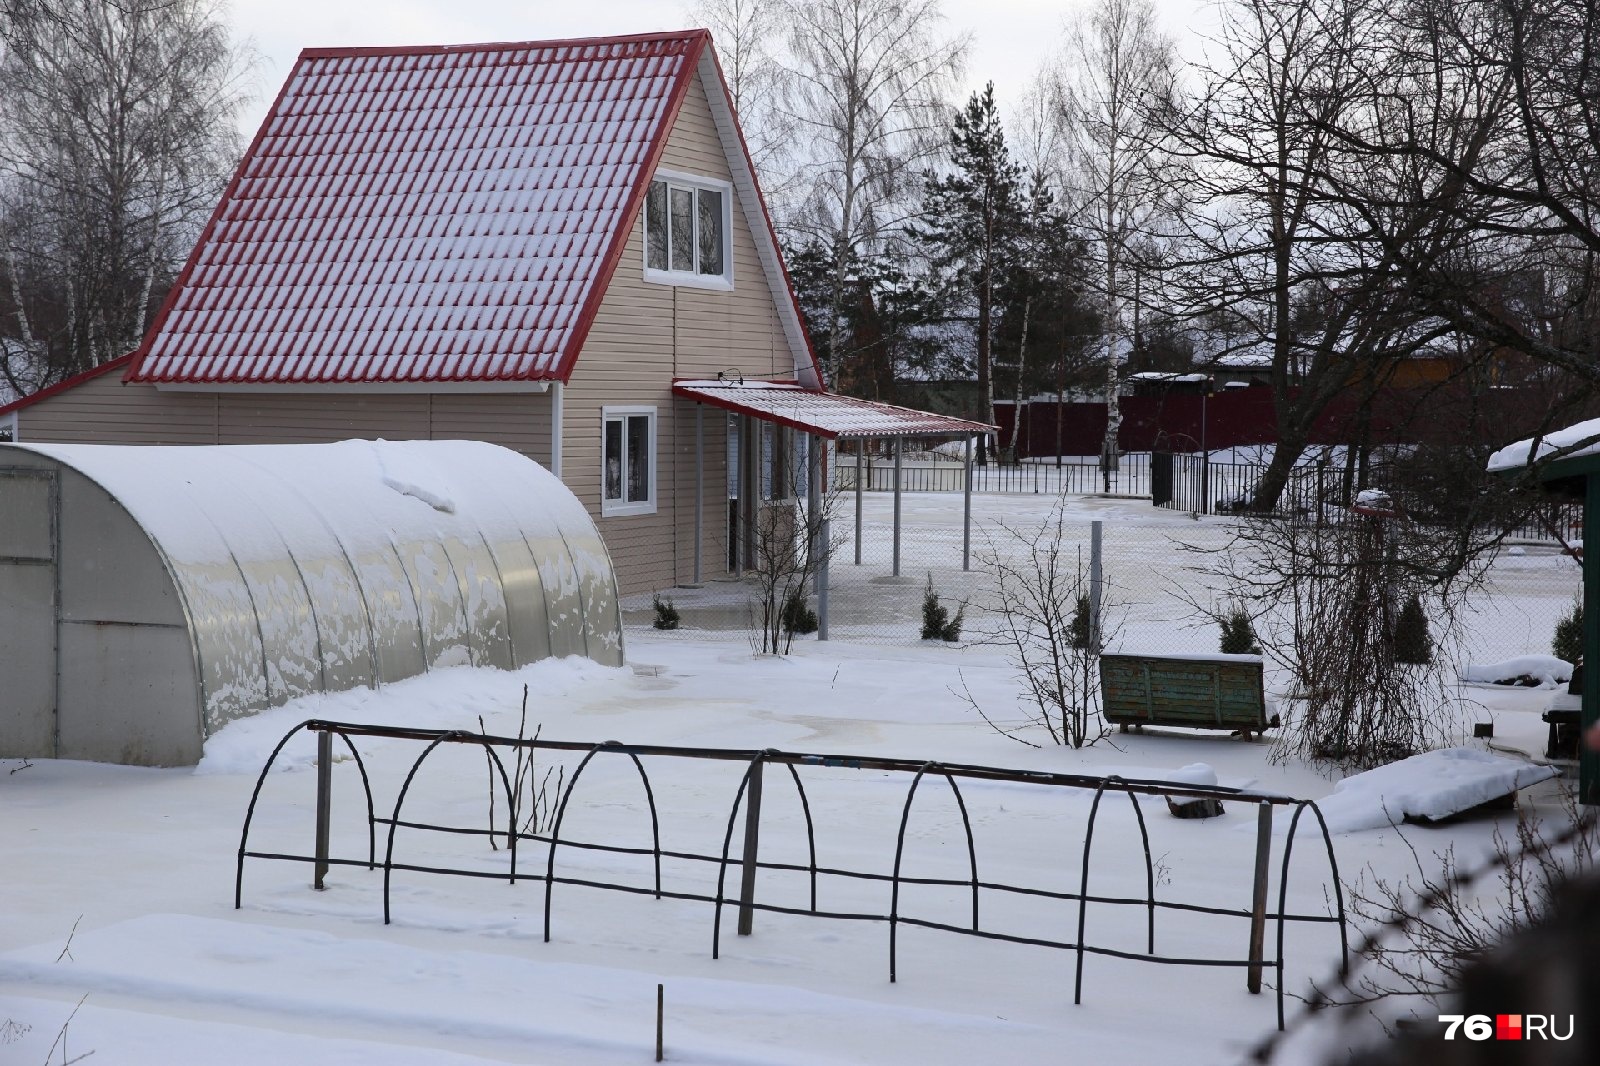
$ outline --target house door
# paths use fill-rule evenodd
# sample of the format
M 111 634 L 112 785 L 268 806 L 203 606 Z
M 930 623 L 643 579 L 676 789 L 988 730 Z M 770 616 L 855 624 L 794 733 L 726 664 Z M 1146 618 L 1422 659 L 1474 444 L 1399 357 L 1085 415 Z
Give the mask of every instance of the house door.
M 47 470 L 0 467 L 0 679 L 0 758 L 54 757 L 56 749 L 56 562 L 55 558 L 57 497 L 55 474 Z

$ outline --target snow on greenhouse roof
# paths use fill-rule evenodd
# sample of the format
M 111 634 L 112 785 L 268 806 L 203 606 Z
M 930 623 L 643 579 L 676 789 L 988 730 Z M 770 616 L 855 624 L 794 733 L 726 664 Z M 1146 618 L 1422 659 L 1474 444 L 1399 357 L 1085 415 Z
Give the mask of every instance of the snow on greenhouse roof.
M 960 436 L 994 431 L 994 426 L 869 400 L 806 389 L 795 383 L 763 381 L 731 382 L 708 380 L 675 380 L 673 394 L 766 421 L 775 422 L 828 439 L 881 437 Z
M 127 380 L 186 384 L 460 381 L 527 381 L 566 377 L 619 256 L 638 205 L 693 75 L 708 53 L 708 33 L 697 31 L 576 41 L 415 48 L 304 50 L 133 362 Z
M 1487 468 L 1491 473 L 1518 469 L 1543 460 L 1563 459 L 1600 454 L 1600 419 L 1592 419 L 1572 426 L 1513 443 L 1496 451 L 1490 458 Z

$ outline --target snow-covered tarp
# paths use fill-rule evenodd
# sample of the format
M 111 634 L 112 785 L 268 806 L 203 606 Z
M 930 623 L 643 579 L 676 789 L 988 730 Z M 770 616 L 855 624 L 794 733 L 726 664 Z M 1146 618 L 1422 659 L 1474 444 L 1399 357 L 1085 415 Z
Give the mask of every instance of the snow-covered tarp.
M 1331 832 L 1348 832 L 1384 828 L 1405 820 L 1436 821 L 1455 815 L 1559 774 L 1555 768 L 1491 754 L 1475 749 L 1457 747 L 1428 752 L 1340 780 L 1332 794 L 1317 803 Z

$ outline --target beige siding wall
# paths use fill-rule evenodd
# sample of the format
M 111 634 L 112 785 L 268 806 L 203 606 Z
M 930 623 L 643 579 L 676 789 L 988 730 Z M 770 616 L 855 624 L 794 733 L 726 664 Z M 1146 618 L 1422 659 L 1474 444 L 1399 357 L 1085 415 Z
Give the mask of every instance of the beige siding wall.
M 547 464 L 550 451 L 550 397 L 545 394 L 514 393 L 492 394 L 164 392 L 147 385 L 124 385 L 114 371 L 18 411 L 18 440 L 37 443 L 208 444 L 322 443 L 354 438 L 417 439 L 474 439 L 502 445 Z
M 714 377 L 719 370 L 736 369 L 748 377 L 793 377 L 793 362 L 744 214 L 736 203 L 732 208 L 733 292 L 650 284 L 643 279 L 643 224 L 635 218 L 622 259 L 581 353 L 566 394 L 564 479 L 594 515 L 612 554 L 624 594 L 658 590 L 693 580 L 695 404 L 671 398 L 670 385 L 674 377 Z M 658 510 L 652 515 L 601 517 L 601 443 L 604 406 L 655 406 L 658 420 Z M 727 180 L 730 172 L 699 80 L 694 81 L 660 163 L 665 169 Z M 704 410 L 705 454 L 703 572 L 707 580 L 727 573 L 726 433 L 724 412 L 709 407 Z
M 148 386 L 122 384 L 119 371 L 112 371 L 17 411 L 17 440 L 30 443 L 213 444 L 217 442 L 217 397 L 210 395 L 187 393 L 162 393 Z

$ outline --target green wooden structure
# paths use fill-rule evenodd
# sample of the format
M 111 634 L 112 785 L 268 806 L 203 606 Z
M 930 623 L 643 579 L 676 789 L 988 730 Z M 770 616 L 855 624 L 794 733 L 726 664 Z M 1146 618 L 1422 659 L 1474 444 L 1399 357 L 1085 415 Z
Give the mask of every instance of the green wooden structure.
M 1126 732 L 1129 726 L 1148 725 L 1237 731 L 1247 738 L 1277 724 L 1277 716 L 1267 717 L 1261 656 L 1221 655 L 1198 656 L 1102 653 L 1100 663 L 1104 717 Z
M 1513 445 L 1491 458 L 1490 471 L 1503 476 L 1527 476 L 1531 471 L 1543 492 L 1583 501 L 1583 542 L 1585 546 L 1600 546 L 1600 453 L 1582 449 L 1583 453 L 1536 461 L 1531 467 L 1527 462 L 1507 463 L 1501 457 L 1522 445 Z M 1583 657 L 1586 664 L 1600 664 L 1600 567 L 1588 566 L 1586 559 L 1583 568 Z M 1586 805 L 1600 805 L 1600 755 L 1579 740 L 1579 802 Z M 1587 735 L 1600 719 L 1600 667 L 1587 665 L 1582 673 L 1581 712 L 1582 732 Z

